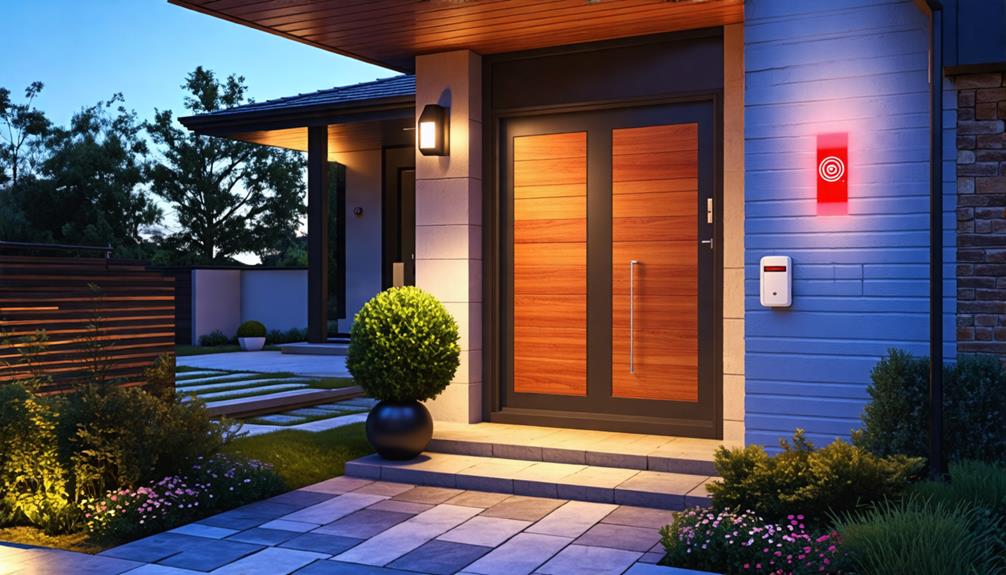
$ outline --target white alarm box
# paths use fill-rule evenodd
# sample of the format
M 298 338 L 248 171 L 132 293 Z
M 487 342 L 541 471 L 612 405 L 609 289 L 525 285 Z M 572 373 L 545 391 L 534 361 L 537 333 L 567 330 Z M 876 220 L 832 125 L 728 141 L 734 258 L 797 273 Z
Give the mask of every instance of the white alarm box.
M 765 256 L 760 259 L 760 302 L 763 307 L 790 307 L 792 303 L 792 259 L 788 256 Z

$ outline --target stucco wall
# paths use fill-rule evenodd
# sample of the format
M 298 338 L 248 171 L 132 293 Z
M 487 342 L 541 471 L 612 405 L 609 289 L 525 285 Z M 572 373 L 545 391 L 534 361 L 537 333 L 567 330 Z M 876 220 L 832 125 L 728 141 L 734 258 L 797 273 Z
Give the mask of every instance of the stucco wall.
M 199 337 L 219 330 L 229 337 L 234 336 L 237 328 L 241 321 L 241 270 L 193 269 L 191 277 L 192 285 L 192 342 L 198 345 Z
M 381 283 L 382 153 L 380 149 L 340 153 L 338 161 L 346 166 L 346 273 L 346 318 L 339 320 L 339 332 L 348 332 L 355 316 L 364 303 L 381 291 Z M 357 207 L 362 209 L 360 216 L 353 213 Z
M 748 0 L 745 7 L 745 313 L 746 441 L 771 445 L 800 426 L 813 440 L 828 441 L 858 427 L 871 369 L 891 346 L 925 355 L 928 345 L 928 227 L 929 161 L 928 16 L 913 1 L 837 0 L 804 2 Z M 816 134 L 831 132 L 849 132 L 849 216 L 816 216 Z M 771 254 L 790 255 L 794 263 L 793 308 L 772 311 L 758 305 L 758 258 Z M 945 252 L 946 302 L 954 301 L 953 172 L 948 170 L 944 222 L 948 229 Z M 953 305 L 946 305 L 945 353 L 954 353 Z
M 241 275 L 241 284 L 240 313 L 241 321 L 256 320 L 262 322 L 268 330 L 288 330 L 292 328 L 303 329 L 307 326 L 307 271 L 302 269 L 289 270 L 242 270 Z

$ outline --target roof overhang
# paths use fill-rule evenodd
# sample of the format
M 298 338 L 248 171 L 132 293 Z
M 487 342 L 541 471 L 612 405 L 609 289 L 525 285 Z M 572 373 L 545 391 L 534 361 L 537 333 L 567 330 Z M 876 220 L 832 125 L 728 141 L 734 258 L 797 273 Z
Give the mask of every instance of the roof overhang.
M 182 124 L 196 133 L 305 152 L 308 150 L 308 126 L 327 126 L 329 160 L 347 164 L 347 156 L 352 152 L 378 149 L 388 146 L 412 145 L 414 138 L 415 96 L 397 96 L 393 97 L 318 106 L 306 106 L 276 110 L 235 110 L 179 118 Z
M 487 55 L 735 24 L 743 21 L 744 0 L 552 0 L 547 2 L 530 0 L 168 0 L 178 5 L 313 46 L 399 71 L 412 72 L 416 55 L 464 49 Z
M 227 136 L 236 132 L 267 131 L 314 126 L 395 120 L 413 120 L 415 115 L 415 96 L 396 96 L 393 97 L 352 102 L 314 106 L 305 106 L 275 110 L 226 111 L 222 113 L 204 114 L 179 118 L 180 122 L 189 129 L 202 134 L 221 136 Z

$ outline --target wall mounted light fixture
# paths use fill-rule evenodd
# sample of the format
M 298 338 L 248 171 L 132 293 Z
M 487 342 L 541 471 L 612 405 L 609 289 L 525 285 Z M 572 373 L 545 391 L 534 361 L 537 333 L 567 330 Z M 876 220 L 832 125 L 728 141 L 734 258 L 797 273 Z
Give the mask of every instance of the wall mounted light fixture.
M 449 154 L 449 119 L 448 108 L 434 104 L 425 106 L 419 118 L 417 132 L 417 143 L 419 151 L 425 156 L 445 156 Z
M 830 133 L 817 135 L 817 191 L 818 215 L 844 215 L 848 213 L 848 179 L 849 175 L 848 156 L 848 133 Z

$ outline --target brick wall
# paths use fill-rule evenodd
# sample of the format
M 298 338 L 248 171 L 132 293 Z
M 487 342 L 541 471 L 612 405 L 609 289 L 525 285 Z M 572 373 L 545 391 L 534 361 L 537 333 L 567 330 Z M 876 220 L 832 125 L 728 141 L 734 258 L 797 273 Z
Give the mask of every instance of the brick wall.
M 957 76 L 958 99 L 957 144 L 958 207 L 958 297 L 957 340 L 959 353 L 995 353 L 1006 357 L 1006 130 L 1006 85 L 1004 72 Z

